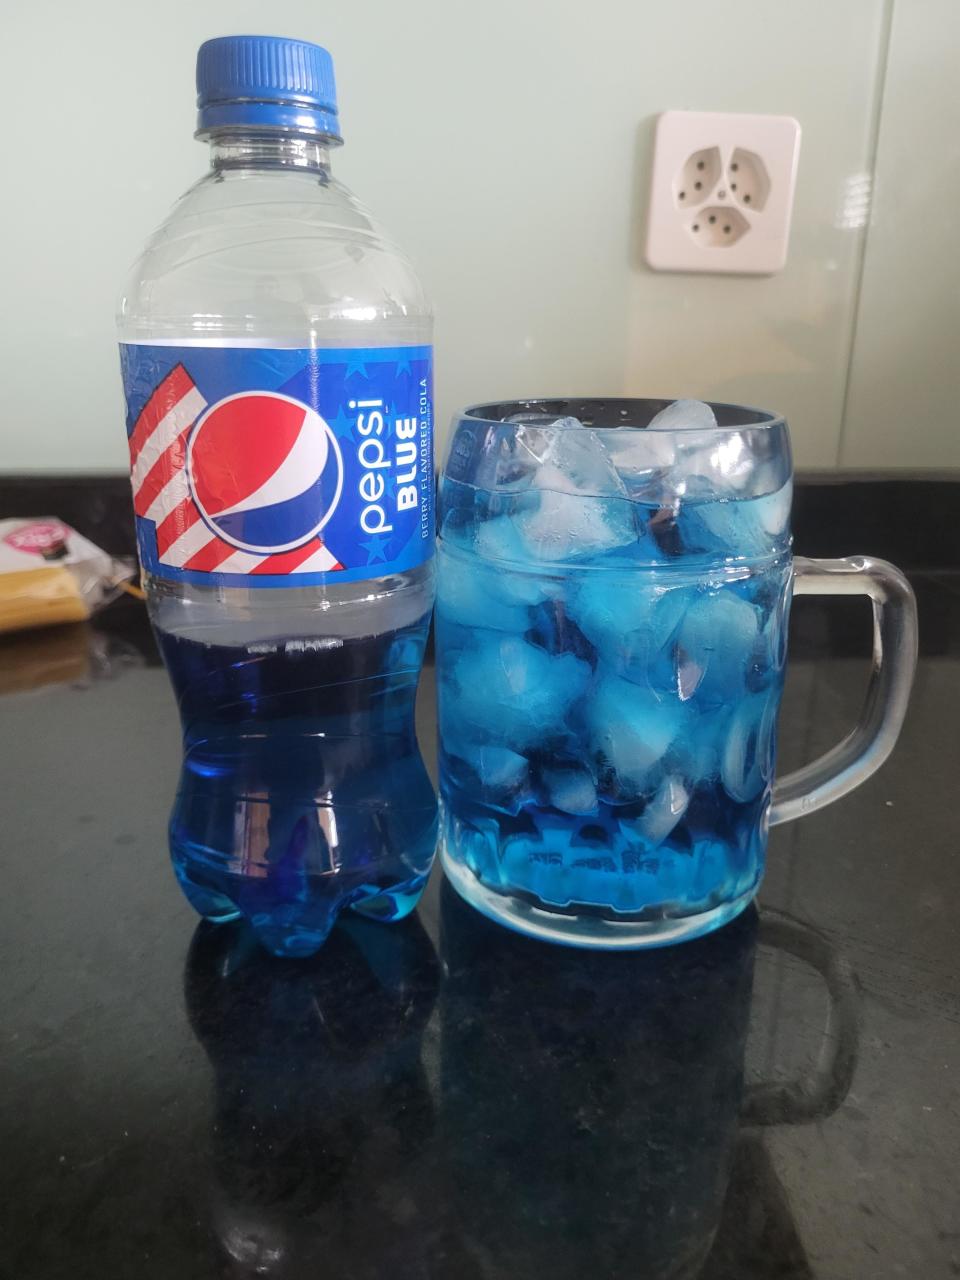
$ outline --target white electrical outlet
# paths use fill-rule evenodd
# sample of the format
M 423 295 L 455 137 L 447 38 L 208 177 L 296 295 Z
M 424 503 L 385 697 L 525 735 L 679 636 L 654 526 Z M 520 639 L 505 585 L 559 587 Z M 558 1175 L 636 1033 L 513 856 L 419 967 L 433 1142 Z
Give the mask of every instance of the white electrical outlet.
M 705 112 L 667 111 L 659 116 L 656 133 L 646 245 L 646 262 L 656 270 L 768 274 L 782 270 L 786 261 L 800 141 L 800 126 L 793 117 Z

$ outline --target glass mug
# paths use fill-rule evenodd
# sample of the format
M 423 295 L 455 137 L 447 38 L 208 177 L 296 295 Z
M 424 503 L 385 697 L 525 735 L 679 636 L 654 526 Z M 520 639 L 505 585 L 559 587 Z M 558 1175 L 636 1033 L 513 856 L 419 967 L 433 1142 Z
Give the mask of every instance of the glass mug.
M 663 945 L 706 934 L 737 915 L 755 896 L 762 876 L 768 827 L 816 810 L 849 792 L 877 769 L 893 748 L 906 712 L 916 659 L 916 610 L 910 586 L 893 565 L 863 557 L 818 561 L 791 557 L 792 464 L 787 423 L 775 414 L 732 405 L 712 405 L 717 425 L 647 426 L 670 401 L 590 399 L 510 402 L 468 408 L 456 421 L 440 486 L 436 625 L 442 818 L 440 853 L 447 876 L 460 895 L 485 914 L 522 932 L 569 945 L 615 949 Z M 861 721 L 847 738 L 818 760 L 774 782 L 776 723 L 783 683 L 789 608 L 792 594 L 868 594 L 874 605 L 874 667 Z

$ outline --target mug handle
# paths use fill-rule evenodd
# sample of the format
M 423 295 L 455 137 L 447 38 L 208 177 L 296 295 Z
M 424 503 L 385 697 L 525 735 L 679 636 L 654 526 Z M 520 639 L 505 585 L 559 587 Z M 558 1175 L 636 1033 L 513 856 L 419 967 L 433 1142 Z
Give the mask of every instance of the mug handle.
M 860 556 L 838 559 L 794 558 L 794 593 L 816 595 L 868 595 L 873 603 L 874 637 L 872 671 L 864 706 L 857 726 L 838 744 L 814 761 L 774 782 L 769 820 L 771 825 L 786 822 L 820 809 L 850 792 L 874 773 L 891 754 L 905 718 L 917 660 L 917 614 L 914 593 L 900 570 L 883 560 Z

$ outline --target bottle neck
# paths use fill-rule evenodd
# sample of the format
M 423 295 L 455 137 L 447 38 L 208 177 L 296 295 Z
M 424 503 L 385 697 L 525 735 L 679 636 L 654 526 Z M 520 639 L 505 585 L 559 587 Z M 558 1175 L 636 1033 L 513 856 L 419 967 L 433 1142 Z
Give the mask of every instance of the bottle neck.
M 292 169 L 330 174 L 330 146 L 327 138 L 286 132 L 252 132 L 248 134 L 232 129 L 210 133 L 211 169 L 216 172 L 234 169 Z

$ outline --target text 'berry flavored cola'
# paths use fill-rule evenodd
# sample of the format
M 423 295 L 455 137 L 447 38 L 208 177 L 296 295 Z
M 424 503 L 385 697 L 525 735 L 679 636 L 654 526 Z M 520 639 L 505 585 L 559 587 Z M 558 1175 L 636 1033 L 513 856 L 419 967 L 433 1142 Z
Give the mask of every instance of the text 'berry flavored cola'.
M 331 58 L 317 45 L 271 37 L 238 36 L 207 41 L 198 52 L 198 136 L 211 144 L 211 170 L 182 197 L 135 264 L 121 302 L 118 321 L 139 554 L 152 622 L 178 699 L 184 732 L 184 763 L 170 828 L 171 853 L 180 885 L 196 910 L 214 920 L 245 916 L 265 945 L 279 955 L 309 954 L 319 948 L 344 906 L 382 920 L 400 919 L 416 905 L 429 872 L 436 842 L 436 801 L 415 738 L 414 703 L 433 599 L 432 322 L 430 308 L 410 265 L 330 170 L 331 151 L 341 140 Z

